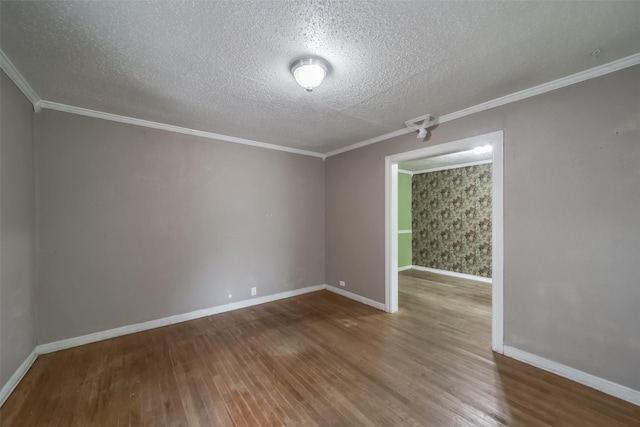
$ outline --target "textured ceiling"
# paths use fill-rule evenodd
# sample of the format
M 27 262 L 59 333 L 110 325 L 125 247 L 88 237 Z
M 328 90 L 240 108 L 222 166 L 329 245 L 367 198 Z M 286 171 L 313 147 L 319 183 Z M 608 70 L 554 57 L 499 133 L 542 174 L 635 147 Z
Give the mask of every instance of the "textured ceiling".
M 1 48 L 43 100 L 323 153 L 402 128 L 405 120 L 429 113 L 440 116 L 633 54 L 640 50 L 640 2 L 487 2 L 255 1 L 175 2 L 73 2 L 67 1 L 1 2 Z M 309 94 L 296 84 L 288 70 L 290 62 L 307 53 L 328 59 L 333 69 L 321 87 Z M 589 54 L 596 49 L 602 50 L 598 58 Z
M 492 152 L 477 154 L 472 150 L 432 157 L 417 159 L 399 163 L 399 168 L 410 172 L 423 171 L 429 169 L 442 168 L 457 165 L 462 165 L 480 161 L 491 160 L 492 158 Z

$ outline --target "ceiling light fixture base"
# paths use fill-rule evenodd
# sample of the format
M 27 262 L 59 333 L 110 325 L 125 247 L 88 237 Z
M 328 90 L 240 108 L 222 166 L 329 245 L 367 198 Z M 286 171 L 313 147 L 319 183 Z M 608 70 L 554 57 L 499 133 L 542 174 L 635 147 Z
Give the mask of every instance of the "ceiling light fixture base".
M 430 114 L 425 115 L 409 120 L 405 122 L 405 126 L 411 129 L 418 131 L 417 138 L 422 140 L 426 138 L 428 133 L 428 128 L 437 124 L 439 119 L 435 116 Z

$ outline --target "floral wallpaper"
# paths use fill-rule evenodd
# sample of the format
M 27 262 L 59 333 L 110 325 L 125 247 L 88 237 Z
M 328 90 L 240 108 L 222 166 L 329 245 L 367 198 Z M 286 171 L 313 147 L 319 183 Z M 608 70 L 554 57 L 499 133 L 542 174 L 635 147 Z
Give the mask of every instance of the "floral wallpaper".
M 413 175 L 412 184 L 412 224 L 413 234 L 412 245 L 414 265 L 486 277 L 492 277 L 492 235 L 492 164 L 484 164 L 473 166 Z

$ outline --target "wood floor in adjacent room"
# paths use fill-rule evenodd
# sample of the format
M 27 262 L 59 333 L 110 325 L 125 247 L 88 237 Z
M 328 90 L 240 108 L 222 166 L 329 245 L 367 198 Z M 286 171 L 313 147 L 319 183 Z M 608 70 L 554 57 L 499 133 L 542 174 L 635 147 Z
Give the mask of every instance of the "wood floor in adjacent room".
M 327 291 L 323 291 L 40 356 L 0 411 L 1 426 L 256 426 L 266 425 L 327 426 L 443 426 L 546 425 L 601 426 L 640 425 L 639 407 L 505 357 L 490 352 L 490 286 L 485 284 L 419 272 L 405 272 L 400 275 L 400 313 L 390 315 Z

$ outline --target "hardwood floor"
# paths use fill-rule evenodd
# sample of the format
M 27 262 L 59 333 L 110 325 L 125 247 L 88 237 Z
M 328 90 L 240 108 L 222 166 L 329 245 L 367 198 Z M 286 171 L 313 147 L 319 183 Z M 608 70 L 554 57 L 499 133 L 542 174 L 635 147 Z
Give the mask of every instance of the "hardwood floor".
M 400 275 L 400 312 L 391 315 L 331 293 L 323 291 L 87 345 L 38 357 L 35 364 L 0 410 L 1 426 L 230 426 L 294 425 L 303 426 L 451 426 L 538 425 L 605 426 L 640 425 L 640 407 L 633 405 L 490 351 L 490 287 L 486 284 L 420 272 L 405 272 Z

